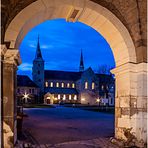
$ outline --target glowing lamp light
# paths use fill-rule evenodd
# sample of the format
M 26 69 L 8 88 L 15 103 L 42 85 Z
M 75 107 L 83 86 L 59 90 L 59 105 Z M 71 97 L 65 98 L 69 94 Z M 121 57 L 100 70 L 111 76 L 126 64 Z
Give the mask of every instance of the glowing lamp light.
M 99 104 L 100 100 L 101 99 L 96 99 L 96 103 L 97 101 Z
M 23 98 L 25 99 L 29 98 L 29 94 L 26 93 L 26 91 L 24 95 L 23 93 Z
M 22 99 L 26 100 L 24 101 L 27 102 L 28 97 L 30 100 L 29 96 L 30 95 L 25 92 L 25 95 L 24 93 Z
M 57 98 L 54 98 L 54 100 L 57 100 Z
M 85 101 L 85 98 L 82 98 L 81 101 Z

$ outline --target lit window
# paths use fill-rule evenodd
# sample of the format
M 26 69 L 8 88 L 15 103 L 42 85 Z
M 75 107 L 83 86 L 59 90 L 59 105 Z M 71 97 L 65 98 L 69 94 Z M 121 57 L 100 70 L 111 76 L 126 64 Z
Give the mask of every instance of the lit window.
M 95 84 L 96 83 L 92 82 L 92 89 L 95 89 Z
M 58 94 L 58 100 L 60 100 L 60 94 Z
M 77 95 L 74 95 L 74 100 L 77 100 Z
M 71 95 L 69 95 L 69 100 L 71 100 Z
M 63 100 L 66 100 L 66 95 L 63 95 Z
M 63 84 L 62 82 L 61 87 L 64 87 L 64 83 Z
M 50 85 L 50 87 L 53 87 L 53 82 L 51 82 Z
M 68 89 L 70 86 L 70 84 L 68 82 L 67 85 Z
M 73 88 L 75 88 L 75 84 L 73 82 L 72 87 Z
M 102 84 L 102 90 L 104 90 L 104 86 Z
M 46 80 L 45 85 L 45 87 L 48 87 L 48 82 Z
M 88 82 L 85 82 L 85 89 L 88 89 Z
M 56 86 L 57 87 L 59 87 L 59 83 L 57 81 Z

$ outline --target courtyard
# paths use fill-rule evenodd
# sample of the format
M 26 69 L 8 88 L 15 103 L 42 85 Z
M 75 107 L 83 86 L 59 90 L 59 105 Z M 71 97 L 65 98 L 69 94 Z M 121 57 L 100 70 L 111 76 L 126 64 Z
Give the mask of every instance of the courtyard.
M 57 106 L 54 108 L 25 108 L 23 112 L 29 116 L 25 117 L 23 121 L 23 130 L 28 131 L 33 138 L 37 143 L 41 145 L 44 144 L 56 144 L 75 141 L 90 140 L 100 138 L 109 138 L 114 136 L 114 115 L 112 114 L 96 112 L 83 110 L 77 108 L 67 107 Z

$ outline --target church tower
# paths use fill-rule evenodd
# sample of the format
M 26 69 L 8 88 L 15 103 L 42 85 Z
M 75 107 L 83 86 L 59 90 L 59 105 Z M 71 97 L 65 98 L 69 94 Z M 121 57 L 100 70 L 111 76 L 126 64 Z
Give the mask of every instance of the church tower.
M 44 61 L 42 57 L 41 50 L 40 50 L 39 35 L 38 38 L 36 52 L 35 59 L 33 61 L 32 76 L 34 83 L 40 88 L 41 92 L 44 92 Z
M 81 49 L 80 63 L 79 70 L 81 72 L 85 71 L 84 70 L 84 66 L 83 59 L 83 54 Z

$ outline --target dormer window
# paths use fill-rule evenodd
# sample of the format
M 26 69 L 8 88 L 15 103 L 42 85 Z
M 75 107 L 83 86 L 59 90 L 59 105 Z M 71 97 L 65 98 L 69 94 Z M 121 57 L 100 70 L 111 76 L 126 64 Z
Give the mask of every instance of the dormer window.
M 95 84 L 96 83 L 92 82 L 92 90 L 95 89 Z
M 88 82 L 85 82 L 85 89 L 88 89 Z

